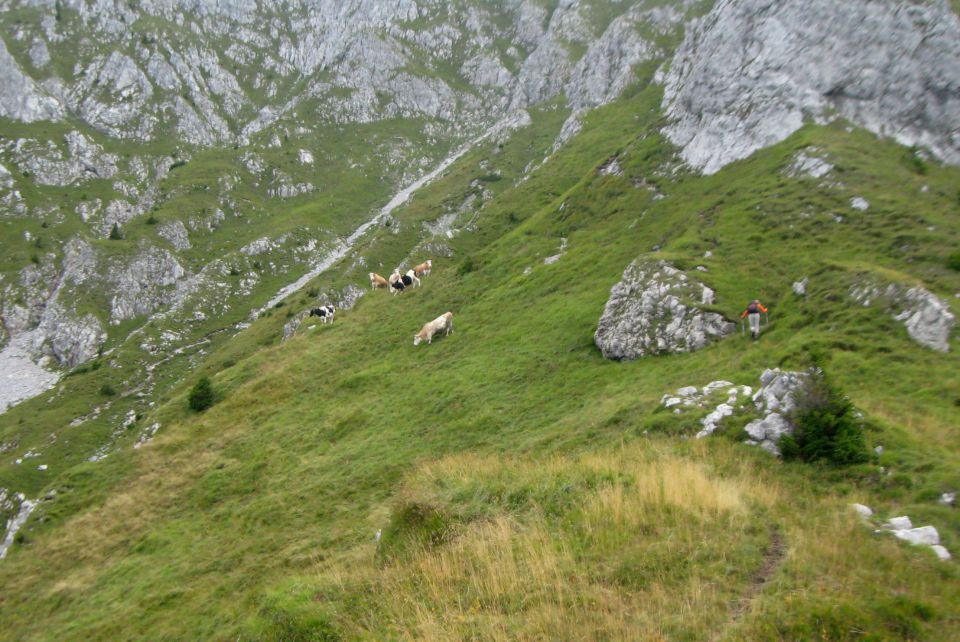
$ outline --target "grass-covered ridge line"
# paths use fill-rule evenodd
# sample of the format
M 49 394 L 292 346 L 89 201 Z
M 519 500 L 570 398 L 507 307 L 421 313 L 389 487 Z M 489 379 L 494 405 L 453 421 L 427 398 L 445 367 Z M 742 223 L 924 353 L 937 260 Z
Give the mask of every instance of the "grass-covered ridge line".
M 28 638 L 419 639 L 538 639 L 575 631 L 584 639 L 622 639 L 624 631 L 650 639 L 854 639 L 953 639 L 960 594 L 956 567 L 888 537 L 875 537 L 845 506 L 854 500 L 937 527 L 948 550 L 960 547 L 957 511 L 935 503 L 939 493 L 960 486 L 956 348 L 944 355 L 919 348 L 884 311 L 850 305 L 845 296 L 861 274 L 899 274 L 936 292 L 956 310 L 960 275 L 945 266 L 958 234 L 957 170 L 933 164 L 918 175 L 895 144 L 840 126 L 805 128 L 786 141 L 707 178 L 686 174 L 658 134 L 659 92 L 649 88 L 594 113 L 576 138 L 523 182 L 524 152 L 565 117 L 558 109 L 499 148 L 495 142 L 469 154 L 423 191 L 363 248 L 366 266 L 343 265 L 318 280 L 318 289 L 363 282 L 368 270 L 398 264 L 421 238 L 422 224 L 462 201 L 478 177 L 501 170 L 473 231 L 446 240 L 453 258 L 436 257 L 422 288 L 397 297 L 372 291 L 332 326 L 304 327 L 287 343 L 277 344 L 285 313 L 276 312 L 212 351 L 149 418 L 165 426 L 151 446 L 72 469 L 58 482 L 59 496 L 43 505 L 50 522 L 36 524 L 0 567 L 0 628 Z M 766 367 L 804 368 L 814 353 L 867 417 L 869 445 L 886 448 L 878 461 L 844 470 L 780 462 L 728 435 L 696 443 L 658 402 L 665 392 L 722 378 L 751 386 Z M 753 295 L 772 307 L 773 322 L 756 345 L 736 336 L 700 352 L 619 364 L 603 360 L 591 339 L 610 287 L 636 256 L 666 257 L 682 268 L 707 267 L 698 277 L 717 292 L 717 309 L 733 319 Z M 831 160 L 839 186 L 784 174 L 795 152 L 812 146 Z M 410 339 L 422 323 L 449 309 L 455 313 L 455 334 L 414 350 Z M 199 416 L 186 410 L 188 391 L 202 373 L 211 375 L 218 402 Z M 624 176 L 600 176 L 595 170 L 616 155 Z M 795 298 L 789 285 L 810 276 L 807 298 Z M 555 253 L 562 237 L 569 247 L 556 264 L 541 261 Z M 849 208 L 853 195 L 872 203 L 867 213 Z

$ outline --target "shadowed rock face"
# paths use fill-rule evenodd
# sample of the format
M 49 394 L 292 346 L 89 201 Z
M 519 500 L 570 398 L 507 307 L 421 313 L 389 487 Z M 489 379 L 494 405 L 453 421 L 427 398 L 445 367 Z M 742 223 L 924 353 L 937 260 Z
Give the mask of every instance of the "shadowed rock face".
M 960 120 L 960 20 L 944 0 L 920 4 L 905 1 L 829 0 L 720 0 L 709 14 L 691 25 L 666 74 L 663 106 L 675 122 L 665 130 L 689 164 L 710 173 L 757 150 L 783 140 L 809 120 L 825 122 L 839 116 L 878 134 L 890 136 L 905 145 L 923 145 L 945 162 L 960 164 L 960 136 L 955 128 Z
M 736 326 L 718 314 L 704 311 L 698 305 L 705 287 L 664 261 L 636 260 L 626 269 L 620 282 L 614 285 L 594 336 L 595 343 L 606 358 L 630 360 L 647 355 L 694 351 L 704 347 L 709 343 L 732 333 Z

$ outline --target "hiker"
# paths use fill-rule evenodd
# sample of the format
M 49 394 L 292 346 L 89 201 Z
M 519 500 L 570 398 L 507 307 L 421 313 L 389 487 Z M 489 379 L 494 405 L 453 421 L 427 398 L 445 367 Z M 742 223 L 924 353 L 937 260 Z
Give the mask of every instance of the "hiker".
M 760 316 L 761 312 L 766 313 L 769 311 L 755 298 L 743 312 L 740 318 L 748 317 L 749 326 L 752 338 L 757 339 L 760 333 Z

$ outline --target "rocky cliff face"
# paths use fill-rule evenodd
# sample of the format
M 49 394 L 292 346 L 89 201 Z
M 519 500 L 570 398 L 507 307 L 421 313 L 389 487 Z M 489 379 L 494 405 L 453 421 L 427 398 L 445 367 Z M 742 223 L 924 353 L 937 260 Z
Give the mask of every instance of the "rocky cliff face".
M 829 0 L 720 0 L 708 15 L 688 26 L 686 36 L 663 79 L 665 90 L 663 106 L 674 122 L 665 130 L 689 164 L 711 174 L 727 164 L 786 138 L 808 121 L 823 122 L 839 117 L 906 145 L 921 145 L 946 162 L 960 164 L 960 20 L 945 0 L 920 3 L 894 0 L 833 2 Z
M 277 7 L 252 2 L 162 1 L 76 0 L 54 3 L 43 0 L 0 1 L 0 11 L 32 10 L 34 20 L 19 20 L 10 34 L 19 56 L 0 45 L 0 115 L 20 121 L 59 120 L 70 114 L 113 137 L 147 141 L 171 132 L 184 142 L 205 146 L 246 140 L 312 101 L 311 116 L 337 123 L 361 123 L 396 117 L 433 119 L 478 130 L 507 108 L 520 109 L 564 93 L 575 108 L 594 106 L 612 98 L 630 81 L 630 67 L 654 48 L 637 34 L 638 21 L 670 29 L 682 19 L 683 12 L 626 7 L 610 22 L 596 20 L 590 2 L 562 2 L 552 10 L 530 0 L 518 0 L 487 6 L 419 0 L 386 3 L 375 0 L 300 0 Z M 579 60 L 570 52 L 585 49 Z

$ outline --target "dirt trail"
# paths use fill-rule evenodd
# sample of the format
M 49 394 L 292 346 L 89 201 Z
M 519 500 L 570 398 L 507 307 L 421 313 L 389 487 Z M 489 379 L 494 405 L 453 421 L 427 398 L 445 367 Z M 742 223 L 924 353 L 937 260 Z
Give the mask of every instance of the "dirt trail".
M 732 601 L 730 607 L 730 618 L 726 626 L 722 627 L 711 639 L 712 641 L 721 640 L 729 628 L 737 624 L 748 610 L 754 599 L 758 597 L 782 565 L 788 549 L 785 539 L 779 527 L 772 523 L 769 528 L 770 542 L 764 554 L 761 564 L 752 574 L 747 585 L 739 599 Z

